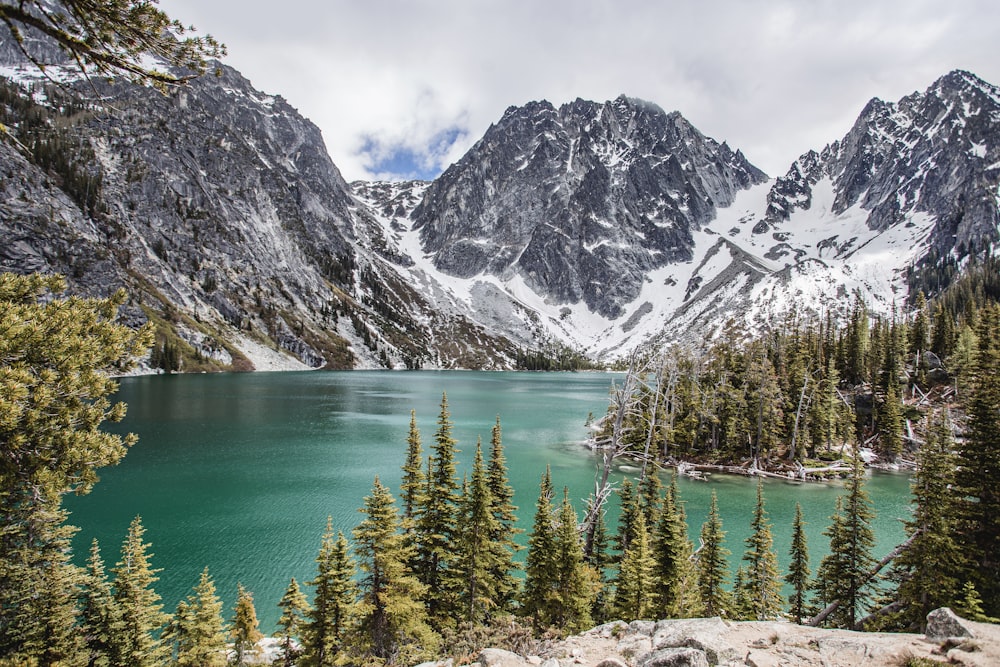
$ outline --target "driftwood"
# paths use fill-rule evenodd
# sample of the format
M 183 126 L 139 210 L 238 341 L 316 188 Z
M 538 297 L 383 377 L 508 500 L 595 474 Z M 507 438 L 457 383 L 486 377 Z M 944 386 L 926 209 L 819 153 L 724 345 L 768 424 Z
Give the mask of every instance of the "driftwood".
M 918 395 L 919 393 L 920 398 L 916 404 L 918 406 L 928 404 L 930 399 L 929 394 L 922 391 L 918 386 L 914 384 L 912 388 Z
M 746 466 L 711 464 L 682 463 L 677 466 L 678 474 L 703 479 L 698 473 L 714 472 L 752 477 L 757 476 L 787 480 L 806 479 L 813 475 L 829 472 L 841 472 L 851 469 L 846 464 L 839 462 L 832 465 L 819 468 L 805 468 L 799 465 L 798 469 L 781 472 L 774 472 L 760 469 L 756 465 Z
M 897 547 L 884 558 L 865 576 L 864 581 L 866 583 L 875 577 L 887 565 L 909 547 L 916 538 L 922 532 L 919 528 L 905 541 Z M 822 623 L 826 618 L 841 606 L 841 600 L 838 599 L 833 601 L 825 608 L 815 616 L 804 623 L 804 625 L 815 627 Z M 860 625 L 860 621 L 856 626 Z

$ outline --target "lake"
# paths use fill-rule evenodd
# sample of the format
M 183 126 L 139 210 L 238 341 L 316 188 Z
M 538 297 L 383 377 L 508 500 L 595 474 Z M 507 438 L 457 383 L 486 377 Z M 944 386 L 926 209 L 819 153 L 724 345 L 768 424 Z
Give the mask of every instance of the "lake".
M 446 391 L 458 446 L 459 476 L 469 471 L 477 437 L 482 437 L 487 454 L 493 424 L 498 414 L 521 526 L 530 529 L 541 475 L 549 464 L 557 490 L 566 485 L 579 513 L 594 485 L 597 458 L 583 446 L 588 414 L 603 415 L 614 374 L 438 371 L 351 371 L 160 376 L 123 378 L 118 398 L 129 405 L 128 415 L 117 430 L 136 432 L 140 439 L 117 467 L 104 469 L 91 495 L 67 498 L 71 524 L 81 527 L 73 546 L 81 563 L 96 536 L 109 568 L 116 560 L 131 518 L 141 515 L 155 566 L 163 569 L 156 587 L 169 613 L 189 594 L 207 565 L 231 617 L 238 581 L 253 592 L 263 632 L 273 632 L 279 615 L 277 603 L 293 575 L 302 583 L 315 577 L 315 561 L 327 516 L 348 536 L 361 517 L 358 511 L 376 475 L 397 495 L 411 411 L 415 409 L 425 455 L 430 454 L 442 393 Z M 843 486 L 840 482 L 803 484 L 766 479 L 765 496 L 781 568 L 786 567 L 795 502 L 803 504 L 813 571 L 827 548 L 827 538 L 821 536 Z M 742 555 L 754 504 L 756 480 L 715 474 L 706 482 L 681 478 L 680 487 L 694 541 L 707 514 L 710 492 L 716 490 L 733 569 Z M 909 516 L 907 476 L 875 473 L 866 485 L 876 507 L 877 558 L 885 554 L 905 537 L 901 520 Z

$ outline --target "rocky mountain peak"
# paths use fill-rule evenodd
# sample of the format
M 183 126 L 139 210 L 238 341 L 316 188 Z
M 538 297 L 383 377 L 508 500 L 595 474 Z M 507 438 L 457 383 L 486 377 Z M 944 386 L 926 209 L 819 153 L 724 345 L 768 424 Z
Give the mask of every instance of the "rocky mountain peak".
M 1000 177 L 998 137 L 1000 130 L 1000 93 L 997 88 L 966 72 L 954 71 L 940 78 L 924 92 L 916 92 L 892 104 L 875 98 L 866 105 L 846 137 L 827 146 L 818 156 L 814 151 L 803 155 L 783 178 L 778 178 L 768 197 L 768 211 L 755 228 L 759 233 L 778 228 L 796 210 L 809 210 L 816 183 L 827 178 L 836 194 L 831 213 L 839 215 L 857 206 L 866 212 L 868 228 L 879 232 L 911 219 L 914 214 L 926 214 L 938 221 L 928 242 L 944 253 L 956 247 L 996 241 L 998 216 L 994 198 Z
M 602 104 L 579 99 L 556 108 L 544 101 L 511 108 L 463 158 L 432 184 L 412 216 L 425 252 L 434 255 L 435 268 L 463 279 L 488 274 L 506 282 L 520 281 L 537 294 L 558 304 L 583 304 L 592 311 L 613 319 L 623 313 L 622 305 L 636 298 L 648 270 L 691 258 L 692 232 L 713 218 L 716 208 L 729 205 L 738 191 L 764 180 L 766 175 L 728 147 L 702 135 L 678 113 L 667 114 L 654 104 L 622 96 Z

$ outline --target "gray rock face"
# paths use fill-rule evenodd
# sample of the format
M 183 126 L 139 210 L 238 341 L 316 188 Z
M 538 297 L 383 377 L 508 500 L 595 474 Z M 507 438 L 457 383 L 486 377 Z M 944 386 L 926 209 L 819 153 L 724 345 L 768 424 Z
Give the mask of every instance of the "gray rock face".
M 504 278 L 519 276 L 540 295 L 565 303 L 585 302 L 595 312 L 615 318 L 637 294 L 647 271 L 667 264 L 691 259 L 692 231 L 712 219 L 717 207 L 730 205 L 737 191 L 765 180 L 765 175 L 746 160 L 741 153 L 702 135 L 677 112 L 667 114 L 653 104 L 623 97 L 601 104 L 579 100 L 556 108 L 544 101 L 511 108 L 459 162 L 447 170 L 429 189 L 413 215 L 425 252 L 434 253 L 436 267 L 446 273 L 464 278 L 486 273 Z
M 196 335 L 237 342 L 247 332 L 313 367 L 432 366 L 502 366 L 513 346 L 456 313 L 443 314 L 393 270 L 379 232 L 329 157 L 319 130 L 279 97 L 261 93 L 234 69 L 219 65 L 219 76 L 205 76 L 168 95 L 128 84 L 80 83 L 77 105 L 84 111 L 68 113 L 51 108 L 69 97 L 49 94 L 47 105 L 28 102 L 24 91 L 6 83 L 1 118 L 25 147 L 40 130 L 55 156 L 69 160 L 70 168 L 51 167 L 37 151 L 0 140 L 0 270 L 58 272 L 68 276 L 73 293 L 104 294 L 124 285 L 137 302 L 131 305 L 139 323 L 152 316 L 185 338 Z M 25 65 L 20 51 L 0 48 L 0 64 Z M 31 113 L 46 117 L 40 125 L 29 127 Z M 88 101 L 96 89 L 106 103 Z M 479 345 L 485 350 L 481 358 L 468 352 Z M 26 66 L 25 77 L 39 74 Z
M 656 623 L 652 636 L 652 647 L 657 650 L 684 647 L 696 649 L 707 657 L 709 664 L 716 665 L 739 657 L 738 652 L 724 637 L 730 627 L 720 617 L 702 619 L 663 620 Z

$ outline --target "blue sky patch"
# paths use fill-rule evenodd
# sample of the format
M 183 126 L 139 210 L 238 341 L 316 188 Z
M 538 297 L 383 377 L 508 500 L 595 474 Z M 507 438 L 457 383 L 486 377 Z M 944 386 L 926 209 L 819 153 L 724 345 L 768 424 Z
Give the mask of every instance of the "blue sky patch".
M 364 157 L 365 166 L 368 172 L 380 180 L 433 180 L 448 166 L 444 161 L 452 146 L 467 135 L 467 130 L 456 126 L 445 129 L 433 136 L 425 146 L 414 146 L 404 142 L 385 144 L 379 138 L 372 136 L 366 138 L 359 154 Z

